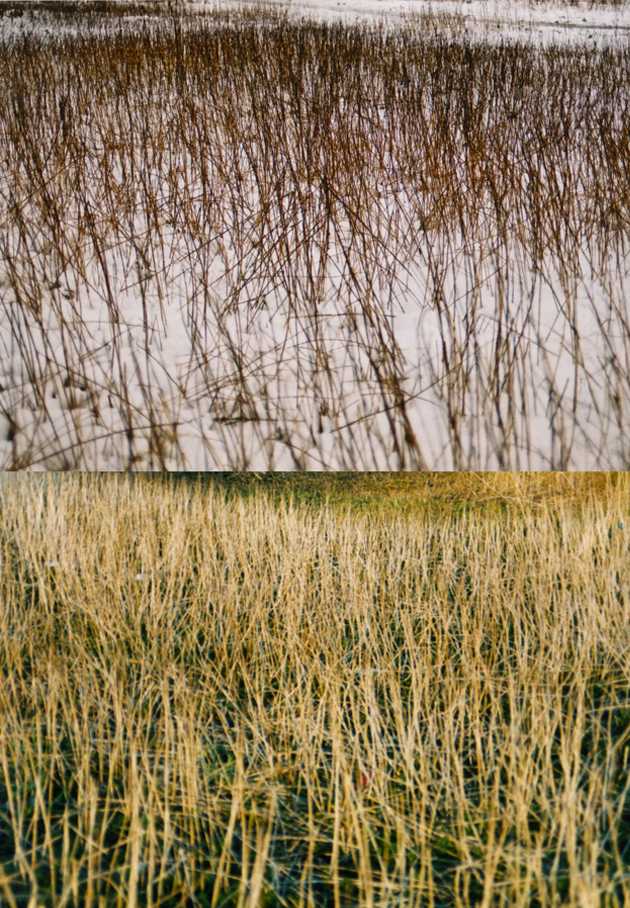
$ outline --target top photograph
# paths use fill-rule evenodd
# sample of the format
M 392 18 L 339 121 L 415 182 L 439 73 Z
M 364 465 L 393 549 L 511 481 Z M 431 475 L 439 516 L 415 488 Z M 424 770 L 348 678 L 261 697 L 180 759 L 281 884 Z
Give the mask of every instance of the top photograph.
M 276 0 L 255 3 L 207 0 L 0 0 L 0 471 L 622 471 L 630 469 L 630 0 Z

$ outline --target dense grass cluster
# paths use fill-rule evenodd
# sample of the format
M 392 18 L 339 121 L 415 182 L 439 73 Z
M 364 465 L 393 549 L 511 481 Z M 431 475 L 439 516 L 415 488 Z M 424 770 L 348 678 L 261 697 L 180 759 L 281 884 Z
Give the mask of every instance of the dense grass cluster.
M 629 463 L 628 420 L 630 337 L 626 307 L 630 183 L 629 52 L 627 42 L 602 50 L 466 41 L 461 20 L 432 15 L 413 18 L 403 28 L 296 21 L 277 11 L 224 12 L 202 17 L 167 15 L 93 31 L 30 32 L 0 47 L 0 210 L 0 313 L 4 323 L 0 404 L 4 467 L 191 467 L 191 449 L 200 468 L 409 468 L 625 467 Z
M 538 504 L 527 504 L 525 483 L 498 480 L 495 491 L 506 507 L 397 517 L 378 509 L 368 518 L 352 510 L 272 502 L 263 492 L 244 498 L 216 487 L 142 477 L 49 477 L 44 483 L 26 478 L 3 488 L 0 530 L 0 900 L 8 906 L 27 905 L 373 905 L 621 906 L 629 891 L 629 769 L 628 630 L 630 626 L 627 478 L 583 496 L 578 507 L 537 482 Z M 476 495 L 490 493 L 491 476 L 470 482 Z M 430 499 L 430 477 L 418 484 L 417 495 Z

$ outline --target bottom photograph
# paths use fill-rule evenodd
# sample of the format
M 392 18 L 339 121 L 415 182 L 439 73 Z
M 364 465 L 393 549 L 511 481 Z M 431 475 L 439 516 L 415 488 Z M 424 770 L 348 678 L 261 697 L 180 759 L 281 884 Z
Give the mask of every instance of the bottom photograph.
M 419 473 L 312 473 L 0 474 L 0 904 L 3 908 L 77 906 L 195 906 L 251 908 L 258 906 L 562 906 L 589 908 L 630 904 L 630 473 Z

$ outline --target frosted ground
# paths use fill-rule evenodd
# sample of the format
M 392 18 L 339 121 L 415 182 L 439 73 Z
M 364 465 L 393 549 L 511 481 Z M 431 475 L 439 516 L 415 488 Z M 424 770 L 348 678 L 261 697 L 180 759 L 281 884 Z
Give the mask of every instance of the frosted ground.
M 457 23 L 456 31 L 468 39 L 490 41 L 518 40 L 566 45 L 575 44 L 598 46 L 623 39 L 623 33 L 630 30 L 630 8 L 626 2 L 613 5 L 582 0 L 575 2 L 547 2 L 543 0 L 524 1 L 516 0 L 398 0 L 289 0 L 270 0 L 271 4 L 287 9 L 294 16 L 308 15 L 327 21 L 364 21 L 381 22 L 394 27 L 414 15 L 429 13 L 453 18 Z M 199 9 L 214 5 L 213 0 L 194 0 L 193 6 Z
M 0 466 L 4 469 L 384 469 L 388 468 L 625 469 L 630 463 L 628 424 L 630 353 L 627 201 L 624 195 L 615 210 L 614 243 L 607 223 L 589 232 L 569 262 L 546 249 L 534 263 L 515 233 L 497 238 L 481 217 L 475 236 L 430 211 L 423 221 L 418 192 L 393 165 L 369 185 L 369 203 L 357 214 L 339 188 L 291 177 L 290 196 L 264 198 L 257 171 L 247 170 L 261 143 L 259 135 L 247 135 L 237 150 L 214 162 L 210 202 L 203 184 L 189 181 L 200 170 L 182 135 L 168 185 L 160 183 L 160 166 L 130 179 L 115 151 L 114 106 L 107 136 L 92 136 L 85 191 L 61 183 L 57 232 L 44 214 L 45 189 L 31 186 L 27 169 L 5 169 L 0 188 Z M 269 5 L 290 15 L 392 31 L 416 28 L 414 39 L 463 45 L 561 47 L 592 55 L 628 51 L 629 7 L 485 2 L 306 2 Z M 0 19 L 1 54 L 8 56 L 33 33 L 49 45 L 81 34 L 80 23 L 33 11 Z M 121 196 L 121 227 L 99 226 L 107 170 Z M 376 146 L 389 120 L 389 109 L 365 87 L 367 110 Z M 333 126 L 344 143 L 344 124 L 357 122 L 341 98 Z M 66 123 L 42 124 L 42 168 L 50 167 L 45 145 Z M 617 134 L 627 133 L 627 106 L 610 111 Z M 333 193 L 334 219 L 323 225 L 320 204 L 326 193 Z M 152 205 L 128 207 L 136 188 Z M 184 21 L 183 36 L 200 26 L 202 15 Z M 178 193 L 188 202 L 185 217 L 177 212 Z M 278 119 L 271 132 L 290 131 L 289 123 Z M 150 220 L 151 210 L 161 211 L 158 230 Z M 565 191 L 562 172 L 557 175 L 558 197 Z M 91 134 L 88 119 L 80 125 L 82 137 Z M 418 39 L 418 21 L 431 27 Z M 191 4 L 200 15 L 210 4 Z M 291 99 L 277 98 L 282 111 Z

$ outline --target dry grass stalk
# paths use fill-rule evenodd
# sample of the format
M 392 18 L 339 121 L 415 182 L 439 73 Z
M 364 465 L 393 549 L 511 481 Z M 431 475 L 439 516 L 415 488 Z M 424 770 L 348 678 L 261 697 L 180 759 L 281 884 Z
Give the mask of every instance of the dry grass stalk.
M 456 514 L 451 508 L 405 519 L 272 504 L 262 493 L 247 499 L 227 498 L 214 487 L 178 487 L 155 480 L 89 476 L 21 480 L 3 491 L 0 524 L 0 750 L 0 886 L 5 904 L 85 905 L 181 905 L 191 900 L 212 905 L 512 905 L 620 906 L 628 895 L 628 628 L 630 624 L 626 481 L 583 499 L 581 508 L 548 496 L 538 507 Z

